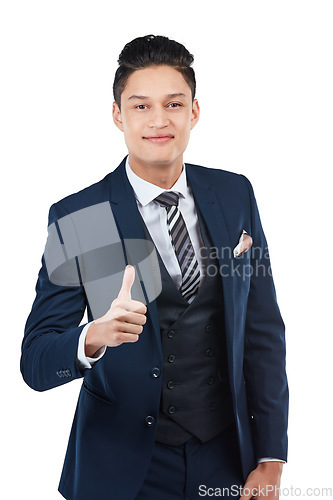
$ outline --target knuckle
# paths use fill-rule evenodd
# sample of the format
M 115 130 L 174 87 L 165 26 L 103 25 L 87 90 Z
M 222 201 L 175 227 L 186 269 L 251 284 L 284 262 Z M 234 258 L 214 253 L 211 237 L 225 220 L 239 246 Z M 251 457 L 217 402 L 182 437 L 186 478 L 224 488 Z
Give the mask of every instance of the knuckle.
M 116 298 L 112 301 L 111 307 L 114 308 L 119 306 L 120 299 L 118 297 Z
M 114 334 L 114 340 L 117 342 L 122 342 L 122 334 L 121 332 L 117 332 L 115 333 Z
M 112 327 L 115 331 L 116 330 L 120 327 L 120 322 L 118 318 L 116 317 L 114 317 L 112 323 Z
M 117 311 L 116 318 L 117 321 L 119 325 L 120 323 L 120 322 L 124 321 L 124 318 L 125 314 L 123 310 L 121 309 L 120 309 Z
M 125 309 L 126 306 L 128 302 L 127 300 L 121 298 L 117 298 L 117 307 L 120 309 Z

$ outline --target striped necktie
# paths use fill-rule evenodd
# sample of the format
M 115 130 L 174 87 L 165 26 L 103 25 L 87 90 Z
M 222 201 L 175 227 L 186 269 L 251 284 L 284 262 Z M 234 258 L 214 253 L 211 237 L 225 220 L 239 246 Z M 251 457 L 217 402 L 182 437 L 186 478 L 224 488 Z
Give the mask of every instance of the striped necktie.
M 171 238 L 173 247 L 179 264 L 182 275 L 182 282 L 180 292 L 189 303 L 196 297 L 200 282 L 200 272 L 199 267 L 188 231 L 185 222 L 181 213 L 178 209 L 179 196 L 176 192 L 166 191 L 154 199 L 160 206 L 165 207 L 167 214 L 167 219 L 169 234 Z

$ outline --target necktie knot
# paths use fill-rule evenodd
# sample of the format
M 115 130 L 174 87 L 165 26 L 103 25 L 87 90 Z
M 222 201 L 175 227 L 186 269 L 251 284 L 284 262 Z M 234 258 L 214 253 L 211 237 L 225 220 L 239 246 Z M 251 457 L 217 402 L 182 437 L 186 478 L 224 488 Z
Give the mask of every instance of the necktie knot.
M 178 206 L 179 200 L 179 196 L 176 192 L 170 191 L 166 191 L 162 193 L 153 200 L 158 203 L 163 207 L 165 207 Z

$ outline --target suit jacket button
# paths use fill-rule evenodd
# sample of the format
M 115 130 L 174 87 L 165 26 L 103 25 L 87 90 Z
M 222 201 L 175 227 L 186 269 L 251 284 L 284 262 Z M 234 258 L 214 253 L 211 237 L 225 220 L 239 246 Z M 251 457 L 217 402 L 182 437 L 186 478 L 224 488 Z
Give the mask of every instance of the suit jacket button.
M 149 427 L 153 426 L 155 423 L 155 418 L 152 416 L 147 416 L 145 420 L 146 425 Z
M 176 410 L 175 406 L 172 406 L 172 405 L 168 407 L 168 413 L 170 414 L 174 414 Z
M 154 378 L 156 378 L 160 377 L 160 369 L 158 367 L 154 367 L 153 369 L 152 367 L 151 373 Z
M 170 354 L 172 355 L 169 355 L 168 360 L 171 364 L 172 363 L 175 361 L 176 356 L 174 354 Z
M 176 335 L 175 334 L 174 330 L 170 330 L 169 332 L 168 330 L 167 337 L 171 339 L 172 338 Z

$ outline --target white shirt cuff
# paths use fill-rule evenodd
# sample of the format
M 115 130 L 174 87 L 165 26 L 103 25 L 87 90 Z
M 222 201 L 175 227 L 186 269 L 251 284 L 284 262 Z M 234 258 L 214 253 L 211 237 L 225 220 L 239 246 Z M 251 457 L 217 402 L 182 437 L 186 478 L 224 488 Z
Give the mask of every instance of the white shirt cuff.
M 264 457 L 266 458 L 262 458 L 258 459 L 258 465 L 259 463 L 275 461 L 283 463 L 287 463 L 285 461 L 280 459 L 268 457 Z
M 91 369 L 94 363 L 100 359 L 101 359 L 104 354 L 106 350 L 106 346 L 101 347 L 95 354 L 93 358 L 87 357 L 85 354 L 85 350 L 84 348 L 85 344 L 85 340 L 89 326 L 93 323 L 89 321 L 85 326 L 82 331 L 79 338 L 77 354 L 77 358 L 81 365 L 85 368 Z

